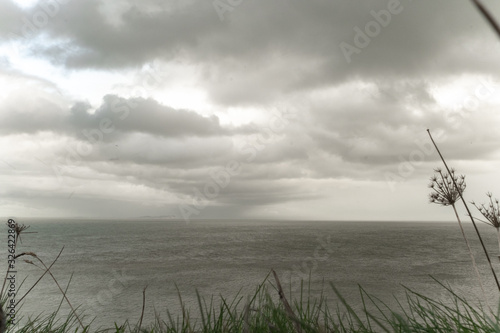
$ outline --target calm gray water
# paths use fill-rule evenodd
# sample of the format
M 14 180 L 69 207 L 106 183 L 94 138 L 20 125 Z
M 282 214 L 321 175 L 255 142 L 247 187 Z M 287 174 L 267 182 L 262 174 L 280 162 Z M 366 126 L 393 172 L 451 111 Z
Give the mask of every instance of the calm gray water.
M 155 312 L 166 319 L 167 308 L 172 314 L 178 314 L 179 306 L 176 285 L 187 306 L 193 308 L 193 318 L 197 310 L 196 289 L 205 297 L 222 295 L 231 300 L 239 291 L 241 295 L 251 294 L 273 268 L 277 271 L 287 289 L 297 290 L 301 278 L 307 279 L 310 271 L 313 294 L 319 294 L 324 281 L 333 283 L 349 299 L 358 303 L 358 283 L 371 293 L 390 303 L 394 296 L 402 297 L 404 289 L 401 284 L 432 296 L 441 296 L 445 292 L 429 275 L 449 284 L 459 292 L 473 298 L 481 296 L 475 279 L 466 246 L 456 223 L 332 222 L 248 221 L 199 221 L 188 224 L 178 221 L 105 221 L 73 220 L 57 221 L 24 219 L 18 221 L 32 226 L 29 230 L 37 233 L 24 235 L 16 253 L 32 250 L 49 265 L 64 245 L 64 251 L 53 268 L 54 274 L 64 288 L 73 274 L 68 293 L 69 300 L 75 305 L 81 305 L 88 315 L 97 317 L 95 324 L 110 327 L 115 322 L 123 323 L 128 318 L 133 324 L 139 320 L 142 303 L 142 290 L 147 285 L 145 322 L 152 322 Z M 61 299 L 61 294 L 49 276 L 45 276 L 18 312 L 26 316 L 55 311 Z M 29 264 L 17 262 L 18 281 L 28 278 L 18 294 L 23 294 L 43 271 Z M 475 248 L 488 293 L 496 298 L 495 286 L 479 247 Z M 498 249 L 494 229 L 480 226 L 497 268 L 499 264 L 496 255 Z M 478 245 L 471 225 L 467 225 L 467 232 L 474 245 Z M 327 284 L 323 287 L 330 300 L 335 300 L 334 295 Z M 6 259 L 6 243 L 0 254 Z

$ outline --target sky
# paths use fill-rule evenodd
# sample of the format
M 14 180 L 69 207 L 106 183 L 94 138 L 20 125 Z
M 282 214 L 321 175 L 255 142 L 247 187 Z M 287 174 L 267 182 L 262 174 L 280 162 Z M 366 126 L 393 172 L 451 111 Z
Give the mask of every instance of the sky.
M 426 132 L 429 128 L 449 164 L 467 179 L 466 199 L 485 203 L 487 190 L 500 197 L 500 92 L 500 41 L 469 0 L 412 1 L 292 0 L 110 0 L 3 0 L 0 6 L 0 216 L 117 218 L 156 217 L 192 219 L 260 219 L 432 221 L 453 220 L 453 210 L 428 203 L 429 179 L 441 162 Z M 483 3 L 500 19 L 500 2 L 489 0 Z

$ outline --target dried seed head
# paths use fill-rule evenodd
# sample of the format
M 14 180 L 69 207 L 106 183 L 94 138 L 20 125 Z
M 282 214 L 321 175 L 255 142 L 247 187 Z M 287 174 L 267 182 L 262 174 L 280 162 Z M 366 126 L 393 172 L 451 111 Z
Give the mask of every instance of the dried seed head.
M 435 203 L 440 204 L 445 206 L 452 205 L 460 198 L 460 194 L 465 190 L 466 186 L 465 180 L 465 176 L 456 176 L 454 170 L 450 171 L 451 175 L 443 172 L 439 167 L 434 170 L 439 174 L 434 175 L 430 178 L 431 182 L 429 186 L 433 191 L 429 197 L 431 203 Z
M 21 253 L 16 255 L 15 257 L 16 259 L 22 256 L 31 256 L 38 259 L 38 256 L 33 252 L 23 252 Z
M 473 204 L 480 213 L 484 216 L 486 220 L 485 223 L 489 224 L 498 229 L 500 228 L 500 207 L 498 199 L 496 199 L 493 201 L 491 192 L 486 193 L 486 194 L 490 201 L 487 208 L 485 204 L 478 205 L 473 202 Z
M 13 220 L 9 220 L 7 223 L 7 225 L 11 228 L 13 227 L 16 234 L 16 239 L 18 239 L 21 241 L 20 235 L 22 232 L 30 227 L 23 224 L 20 224 L 16 222 Z

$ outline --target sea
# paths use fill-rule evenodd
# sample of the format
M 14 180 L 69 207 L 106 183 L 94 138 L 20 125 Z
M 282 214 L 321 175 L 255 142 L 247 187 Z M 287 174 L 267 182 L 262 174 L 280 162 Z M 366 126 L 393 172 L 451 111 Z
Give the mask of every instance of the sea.
M 17 301 L 32 288 L 16 309 L 16 316 L 20 321 L 52 313 L 60 307 L 61 317 L 69 312 L 68 300 L 83 318 L 84 324 L 92 323 L 93 328 L 108 328 L 126 321 L 133 325 L 139 322 L 144 302 L 143 326 L 153 323 L 156 317 L 167 320 L 169 312 L 174 318 L 181 314 L 181 300 L 193 320 L 199 319 L 199 297 L 207 303 L 219 304 L 221 298 L 230 301 L 241 298 L 243 304 L 261 285 L 277 296 L 272 269 L 277 273 L 286 295 L 291 299 L 298 299 L 301 293 L 317 299 L 321 294 L 334 305 L 338 300 L 332 285 L 355 307 L 361 304 L 359 287 L 393 307 L 403 300 L 408 289 L 436 298 L 447 299 L 448 293 L 443 285 L 474 302 L 488 302 L 497 308 L 498 290 L 472 225 L 465 223 L 465 231 L 475 254 L 487 295 L 485 301 L 471 263 L 471 259 L 457 222 L 305 221 L 249 220 L 199 220 L 190 222 L 147 218 L 114 220 L 76 219 L 36 219 L 22 218 L 16 222 L 31 226 L 21 234 L 15 253 L 34 252 L 47 267 L 61 254 L 51 268 L 52 276 L 46 274 L 37 282 L 44 272 L 42 264 L 30 255 L 23 255 L 15 261 Z M 478 225 L 496 269 L 499 270 L 498 245 L 494 229 L 486 225 Z M 0 253 L 7 265 L 7 225 Z M 65 291 L 67 299 L 63 299 L 61 290 Z

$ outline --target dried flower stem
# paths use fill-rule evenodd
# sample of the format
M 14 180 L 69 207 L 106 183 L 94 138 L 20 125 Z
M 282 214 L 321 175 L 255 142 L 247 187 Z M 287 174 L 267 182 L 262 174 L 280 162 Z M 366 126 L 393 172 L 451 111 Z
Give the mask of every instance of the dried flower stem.
M 477 278 L 479 282 L 482 293 L 485 300 L 487 299 L 484 287 L 479 270 L 478 269 L 475 259 L 468 240 L 465 233 L 461 220 L 457 211 L 454 203 L 453 202 L 452 207 L 454 211 L 461 230 L 462 235 L 465 241 L 472 261 L 475 271 Z
M 18 301 L 19 304 L 31 291 L 36 286 L 49 270 L 55 263 L 58 260 L 64 249 L 64 245 L 63 247 L 58 254 L 54 260 L 51 264 L 45 271 L 37 280 L 31 287 Z
M 499 252 L 500 250 L 500 203 L 498 199 L 493 200 L 492 193 L 488 192 L 487 195 L 489 198 L 489 205 L 487 206 L 484 204 L 478 205 L 474 202 L 471 202 L 484 217 L 486 221 L 479 219 L 478 220 L 492 226 L 496 229 L 499 246 Z M 500 259 L 500 254 L 499 257 Z
M 66 293 L 61 287 L 59 283 L 55 277 L 50 270 L 50 267 L 47 267 L 43 261 L 37 256 L 36 258 L 43 266 L 52 278 L 61 292 L 64 298 L 70 307 L 72 311 L 72 312 L 75 316 L 83 330 L 85 331 L 85 327 L 81 321 L 74 308 L 69 300 L 66 295 Z
M 472 1 L 476 7 L 482 14 L 488 22 L 490 25 L 495 31 L 500 38 L 500 27 L 498 23 L 492 15 L 484 5 L 478 0 L 472 0 Z
M 459 193 L 463 193 L 466 187 L 465 176 L 456 176 L 453 169 L 451 169 L 451 174 L 444 172 L 439 168 L 434 171 L 438 174 L 431 177 L 429 187 L 433 190 L 429 196 L 430 202 L 452 207 L 456 216 L 461 232 L 468 249 L 476 275 L 478 281 L 480 285 L 483 298 L 487 301 L 485 290 L 479 270 L 476 263 L 475 258 L 466 235 L 455 205 L 459 197 Z M 457 181 L 455 186 L 452 180 Z M 490 307 L 490 312 L 493 312 Z
M 459 194 L 461 199 L 464 205 L 473 225 L 479 239 L 484 252 L 490 267 L 492 273 L 499 291 L 500 291 L 500 284 L 494 269 L 493 268 L 491 261 L 484 243 L 476 224 L 468 207 L 464 199 L 462 194 L 459 190 L 455 180 L 452 176 L 453 183 Z M 427 129 L 428 134 L 441 159 L 449 174 L 451 174 L 450 170 L 445 160 L 435 142 L 431 134 L 429 129 Z
M 500 228 L 498 228 L 496 229 L 497 233 L 497 237 L 499 245 L 499 254 L 500 252 Z M 500 259 L 500 254 L 499 257 Z
M 278 291 L 279 296 L 281 301 L 284 306 L 286 312 L 289 317 L 293 322 L 297 333 L 302 333 L 302 329 L 299 318 L 296 315 L 293 311 L 286 298 L 282 288 L 278 277 L 273 268 L 272 270 L 271 270 L 274 276 L 277 285 Z

